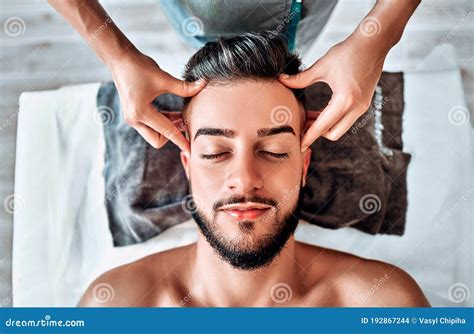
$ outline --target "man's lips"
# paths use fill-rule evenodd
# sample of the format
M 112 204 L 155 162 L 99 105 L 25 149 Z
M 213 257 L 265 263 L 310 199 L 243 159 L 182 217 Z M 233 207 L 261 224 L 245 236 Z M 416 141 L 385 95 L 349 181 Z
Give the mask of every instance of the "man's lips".
M 267 205 L 259 203 L 241 203 L 237 204 L 233 204 L 224 206 L 219 209 L 219 211 L 224 211 L 225 213 L 238 220 L 247 219 L 255 219 L 265 214 L 272 207 Z

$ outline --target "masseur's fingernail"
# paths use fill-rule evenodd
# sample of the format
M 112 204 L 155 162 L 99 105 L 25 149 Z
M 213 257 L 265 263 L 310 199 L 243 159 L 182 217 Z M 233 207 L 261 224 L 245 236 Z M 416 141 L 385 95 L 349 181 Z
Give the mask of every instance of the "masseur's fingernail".
M 197 86 L 200 86 L 203 82 L 205 80 L 202 79 L 200 79 L 196 81 L 193 83 Z
M 281 74 L 281 78 L 286 79 L 290 78 L 289 77 L 289 75 L 287 74 Z
M 309 146 L 305 146 L 301 148 L 301 152 L 305 152 L 308 147 Z

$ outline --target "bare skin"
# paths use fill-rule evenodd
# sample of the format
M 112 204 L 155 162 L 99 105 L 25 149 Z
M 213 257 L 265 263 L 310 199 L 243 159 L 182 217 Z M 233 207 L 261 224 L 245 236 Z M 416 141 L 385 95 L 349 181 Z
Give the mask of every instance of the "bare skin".
M 77 306 L 138 307 L 278 307 L 430 307 L 429 303 L 420 288 L 410 275 L 398 267 L 382 262 L 368 259 L 326 248 L 309 245 L 290 239 L 282 252 L 269 267 L 253 272 L 240 272 L 218 259 L 208 245 L 204 237 L 200 236 L 199 241 L 190 245 L 151 255 L 137 261 L 116 268 L 102 275 L 93 282 Z M 94 287 L 101 283 L 111 284 L 115 297 L 104 300 L 94 295 Z M 288 286 L 280 288 L 280 298 L 277 290 L 272 293 L 272 287 L 279 283 L 284 283 Z M 200 259 L 203 252 L 207 256 L 204 260 Z M 217 267 L 210 266 L 220 261 Z M 285 270 L 277 269 L 285 265 Z
M 269 265 L 250 270 L 236 268 L 219 257 L 205 237 L 199 232 L 198 241 L 193 244 L 148 256 L 140 260 L 114 269 L 97 278 L 90 286 L 78 306 L 306 306 L 310 307 L 337 306 L 430 306 L 418 285 L 406 272 L 392 265 L 333 250 L 296 242 L 292 236 L 287 240 L 281 252 Z M 282 224 L 277 211 L 264 218 L 260 217 L 253 219 L 254 229 L 249 233 L 242 232 L 238 220 L 224 210 L 212 209 L 216 203 L 233 195 L 256 195 L 273 200 L 279 204 L 280 213 L 292 212 L 299 195 L 300 185 L 304 185 L 310 160 L 311 148 L 301 153 L 300 146 L 303 123 L 301 106 L 291 91 L 279 82 L 261 82 L 249 81 L 220 86 L 207 85 L 188 105 L 187 134 L 192 143 L 190 152 L 181 152 L 181 160 L 200 210 L 209 218 L 214 218 L 214 232 L 229 237 L 237 248 L 251 247 L 257 249 L 257 241 L 272 233 L 274 225 Z M 287 114 L 285 126 L 293 128 L 294 133 L 284 132 L 266 136 L 258 135 L 262 130 L 281 126 L 280 118 L 276 119 L 275 110 Z M 234 133 L 231 137 L 216 133 L 195 135 L 204 128 L 225 129 Z M 101 283 L 108 284 L 109 297 L 104 299 L 98 291 Z M 284 160 L 267 155 L 269 151 L 288 154 Z M 202 156 L 218 154 L 219 158 L 208 160 Z

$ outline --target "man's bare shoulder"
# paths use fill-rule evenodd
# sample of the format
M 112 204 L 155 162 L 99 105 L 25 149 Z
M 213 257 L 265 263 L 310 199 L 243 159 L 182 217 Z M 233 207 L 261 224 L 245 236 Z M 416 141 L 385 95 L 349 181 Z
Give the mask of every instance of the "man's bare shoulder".
M 378 307 L 431 307 L 417 282 L 413 279 L 409 273 L 399 267 L 382 261 L 360 258 L 350 270 L 350 274 L 346 276 L 347 287 L 355 293 L 350 295 L 351 299 L 351 303 L 355 306 Z
M 166 302 L 169 293 L 170 281 L 175 275 L 169 275 L 175 270 L 179 270 L 179 259 L 183 257 L 192 245 L 188 245 L 152 254 L 127 264 L 119 266 L 104 273 L 97 278 L 91 283 L 81 299 L 78 306 L 97 307 L 108 307 L 135 306 L 137 307 L 156 306 L 157 301 Z
M 338 302 L 347 306 L 376 307 L 429 307 L 430 305 L 416 281 L 404 270 L 394 265 L 381 261 L 365 258 L 352 254 L 332 249 L 309 245 L 306 251 L 312 253 L 313 260 L 307 265 L 308 271 L 318 279 L 324 276 L 325 288 L 333 290 L 333 295 L 337 295 Z M 324 273 L 319 269 L 323 267 Z

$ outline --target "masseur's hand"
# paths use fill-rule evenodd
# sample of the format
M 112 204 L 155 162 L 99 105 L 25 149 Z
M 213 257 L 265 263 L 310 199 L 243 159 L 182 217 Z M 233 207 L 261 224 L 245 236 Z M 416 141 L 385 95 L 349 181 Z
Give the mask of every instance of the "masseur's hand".
M 318 137 L 322 136 L 330 140 L 338 140 L 369 107 L 377 83 L 381 75 L 385 54 L 375 54 L 373 50 L 368 50 L 364 41 L 357 41 L 350 38 L 334 46 L 321 58 L 308 69 L 294 76 L 280 76 L 280 81 L 290 88 L 305 88 L 316 82 L 324 82 L 328 84 L 333 92 L 332 98 L 327 106 L 306 132 L 302 140 L 302 149 L 311 145 Z
M 47 0 L 71 25 L 84 39 L 91 48 L 111 71 L 118 91 L 123 112 L 126 122 L 132 126 L 155 148 L 161 148 L 169 139 L 182 149 L 189 152 L 189 143 L 180 131 L 174 125 L 171 118 L 176 118 L 176 115 L 167 117 L 152 106 L 152 101 L 162 93 L 171 93 L 182 96 L 193 96 L 205 86 L 204 82 L 199 85 L 184 82 L 175 78 L 164 71 L 149 57 L 142 54 L 120 30 L 109 15 L 98 1 L 70 0 Z
M 140 53 L 130 53 L 123 58 L 117 67 L 112 68 L 113 78 L 119 94 L 122 109 L 125 121 L 137 130 L 146 141 L 155 148 L 161 148 L 169 139 L 183 150 L 189 152 L 189 142 L 178 129 L 175 124 L 179 121 L 178 117 L 172 118 L 170 113 L 165 114 L 158 111 L 151 104 L 154 99 L 161 94 L 166 93 L 171 93 L 184 97 L 196 95 L 205 85 L 205 81 L 197 84 L 185 82 L 175 78 L 161 69 L 153 59 Z
M 419 3 L 419 0 L 400 0 L 398 1 L 378 1 L 370 12 L 347 39 L 331 48 L 327 53 L 309 68 L 299 74 L 292 76 L 281 75 L 279 79 L 282 83 L 291 88 L 305 88 L 316 82 L 324 82 L 328 84 L 333 92 L 330 102 L 308 129 L 301 142 L 302 152 L 318 138 L 322 136 L 330 140 L 338 140 L 369 107 L 377 83 L 380 77 L 386 56 L 389 51 L 400 39 L 405 26 Z

